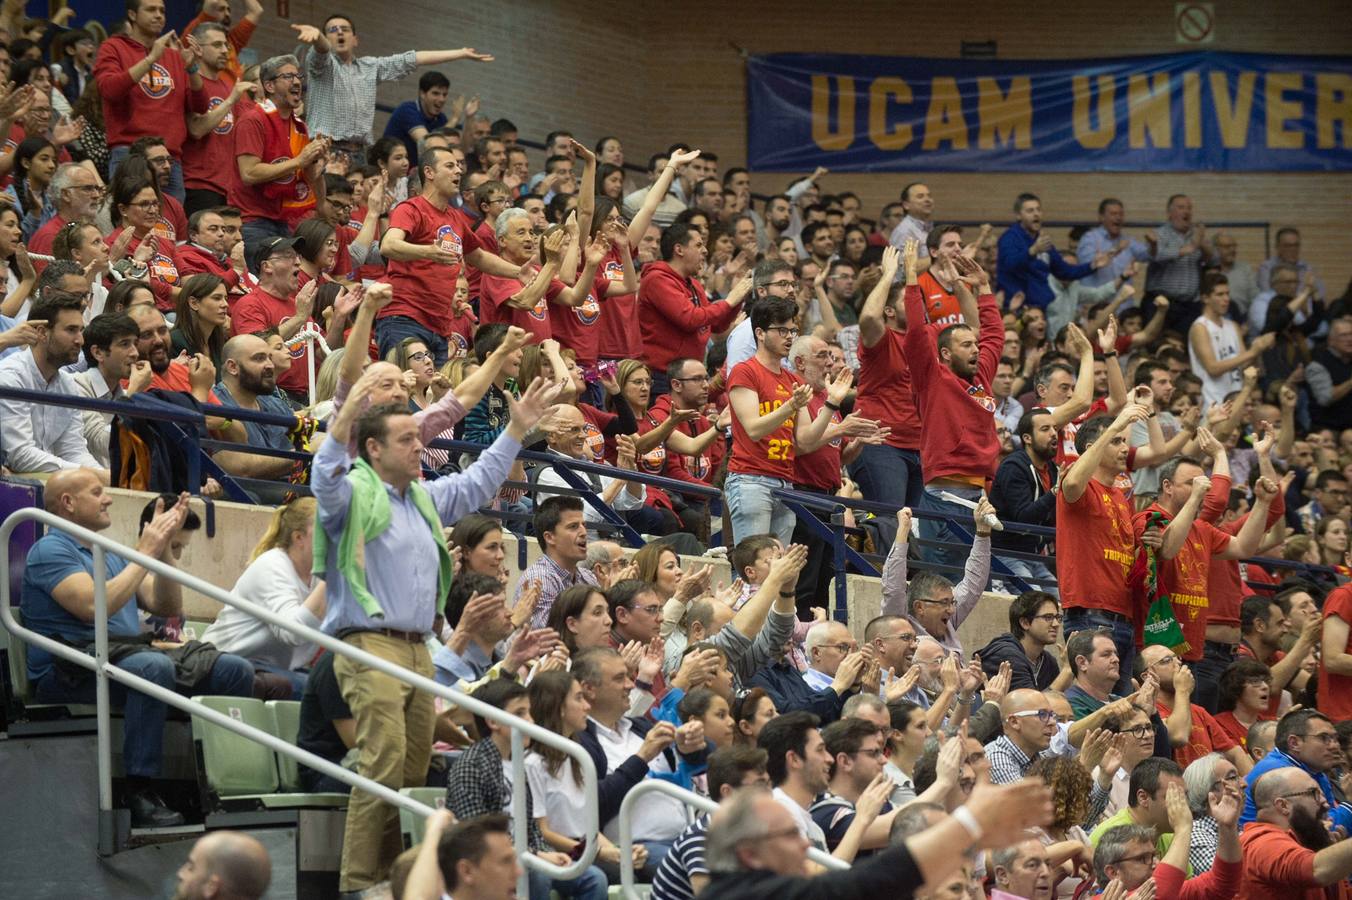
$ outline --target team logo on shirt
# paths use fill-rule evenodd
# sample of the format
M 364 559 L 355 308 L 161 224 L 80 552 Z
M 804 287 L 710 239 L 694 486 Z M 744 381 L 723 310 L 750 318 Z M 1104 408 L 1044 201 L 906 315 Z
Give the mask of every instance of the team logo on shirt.
M 145 75 L 140 79 L 139 84 L 144 93 L 152 99 L 160 99 L 168 95 L 174 89 L 174 82 L 169 70 L 157 62 L 152 65 Z
M 995 414 L 997 405 L 993 397 L 987 393 L 983 386 L 977 385 L 970 385 L 967 389 L 967 393 L 977 402 L 990 413 Z
M 159 220 L 152 226 L 152 231 L 156 234 L 172 242 L 176 240 L 176 230 L 166 217 L 161 216 Z
M 275 183 L 284 184 L 290 183 L 295 180 L 295 172 L 287 172 L 284 176 L 275 180 Z M 277 157 L 270 162 L 274 165 L 279 165 L 290 161 L 293 157 L 287 155 Z
M 708 455 L 703 454 L 699 456 L 684 456 L 683 459 L 685 467 L 690 474 L 698 479 L 705 480 L 710 468 Z
M 458 332 L 452 332 L 449 338 L 449 343 L 452 351 L 449 355 L 453 358 L 460 358 L 468 355 L 469 345 L 465 337 Z
M 151 278 L 172 285 L 177 284 L 179 280 L 178 272 L 172 259 L 158 252 L 147 262 Z
M 658 445 L 657 447 L 641 456 L 638 461 L 640 468 L 650 474 L 660 474 L 665 467 L 666 451 L 665 445 Z
M 624 279 L 624 275 L 622 263 L 617 260 L 610 260 L 605 264 L 604 273 L 608 280 L 614 282 L 622 282 Z
M 535 306 L 527 313 L 533 318 L 540 321 L 547 321 L 548 311 L 548 305 L 546 297 L 542 296 Z
M 452 225 L 447 224 L 439 227 L 436 233 L 435 244 L 439 249 L 451 252 L 456 258 L 458 263 L 463 254 L 463 241 Z M 541 315 L 536 318 L 545 318 Z M 535 315 L 535 309 L 531 315 Z
M 595 324 L 599 318 L 601 313 L 601 308 L 593 293 L 589 292 L 583 303 L 573 309 L 581 325 L 589 326 Z
M 213 133 L 222 135 L 230 133 L 233 129 L 234 122 L 233 111 L 227 111 L 224 117 L 217 126 L 213 129 Z M 208 110 L 209 112 L 224 104 L 225 102 L 224 98 L 216 97 L 209 100 Z
M 605 441 L 602 433 L 593 422 L 587 421 L 584 425 L 584 438 L 587 447 L 592 456 L 594 462 L 600 463 L 604 461 L 604 455 Z

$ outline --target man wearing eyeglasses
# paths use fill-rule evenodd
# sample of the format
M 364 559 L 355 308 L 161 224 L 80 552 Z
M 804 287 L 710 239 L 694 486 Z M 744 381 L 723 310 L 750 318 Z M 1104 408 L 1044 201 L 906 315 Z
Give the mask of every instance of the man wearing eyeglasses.
M 200 68 L 207 111 L 190 116 L 188 123 L 188 138 L 183 147 L 184 213 L 190 217 L 197 211 L 226 205 L 226 196 L 222 189 L 222 175 L 234 167 L 234 130 L 237 119 L 255 106 L 248 92 L 257 86 L 240 80 L 230 69 L 233 51 L 225 24 L 206 20 L 191 31 L 201 49 Z
M 1000 702 L 1004 734 L 985 746 L 985 754 L 991 765 L 990 775 L 992 782 L 999 784 L 1012 783 L 1021 779 L 1035 760 L 1047 751 L 1058 726 L 1056 713 L 1049 707 L 1047 699 L 1039 690 L 1020 689 L 1009 692 Z
M 1350 893 L 1346 879 L 1352 874 L 1352 840 L 1333 841 L 1324 824 L 1331 809 L 1321 787 L 1307 772 L 1292 768 L 1281 768 L 1263 775 L 1253 788 L 1257 806 L 1256 819 L 1244 829 L 1241 840 L 1245 863 L 1245 871 L 1239 895 L 1250 900 L 1346 900 Z
M 1192 672 L 1170 648 L 1151 644 L 1140 651 L 1135 664 L 1137 678 L 1142 680 L 1147 672 L 1153 673 L 1157 679 L 1156 708 L 1168 731 L 1175 761 L 1184 767 L 1213 752 L 1221 754 L 1232 763 L 1241 774 L 1247 774 L 1253 763 L 1244 751 L 1203 707 L 1191 702 L 1195 682 Z
M 1256 819 L 1260 807 L 1255 787 L 1266 774 L 1275 770 L 1292 767 L 1306 773 L 1322 793 L 1333 825 L 1341 827 L 1352 833 L 1352 809 L 1338 801 L 1334 794 L 1328 772 L 1340 763 L 1341 756 L 1337 733 L 1332 722 L 1318 710 L 1305 708 L 1289 712 L 1279 720 L 1273 749 L 1253 766 L 1246 779 L 1246 802 L 1240 824 L 1246 825 Z
M 725 451 L 725 443 L 722 439 L 723 430 L 702 414 L 708 403 L 711 381 L 703 361 L 685 358 L 675 360 L 669 365 L 666 373 L 670 388 L 669 393 L 658 396 L 638 424 L 640 436 L 666 428 L 665 449 L 662 468 L 653 474 L 708 487 Z M 709 508 L 705 498 L 674 492 L 664 492 L 683 528 L 707 544 L 710 532 Z
M 796 455 L 814 451 L 828 441 L 827 429 L 852 383 L 852 374 L 847 368 L 827 386 L 827 397 L 815 418 L 803 413 L 814 395 L 811 386 L 781 365 L 797 335 L 797 305 L 788 299 L 769 298 L 757 304 L 750 315 L 757 342 L 756 356 L 734 367 L 728 377 L 728 394 L 732 413 L 733 446 L 725 488 L 735 541 L 757 534 L 773 533 L 785 547 L 790 543 L 796 520 L 794 514 L 782 503 L 772 497 L 772 490 L 792 488 Z
M 792 266 L 782 260 L 766 258 L 757 263 L 752 271 L 752 293 L 745 306 L 747 317 L 732 330 L 727 339 L 727 354 L 725 362 L 725 371 L 729 372 L 739 364 L 753 357 L 756 351 L 756 340 L 749 316 L 755 305 L 767 297 L 775 297 L 793 300 L 799 284 Z
M 830 780 L 825 792 L 810 805 L 809 814 L 825 835 L 828 850 L 839 856 L 839 848 L 845 845 L 845 853 L 853 853 L 853 859 L 862 859 L 887 846 L 889 833 L 894 816 L 892 805 L 886 801 L 894 785 L 883 773 L 885 758 L 885 737 L 874 723 L 858 718 L 845 718 L 822 728 L 821 737 L 832 760 Z
M 89 164 L 68 163 L 57 167 L 47 194 L 55 199 L 57 213 L 37 230 L 27 244 L 30 253 L 50 255 L 55 235 L 70 222 L 91 223 L 98 209 L 104 189 L 98 176 Z M 45 267 L 45 263 L 34 260 L 38 273 Z
M 350 152 L 370 144 L 374 121 L 377 83 L 385 81 L 397 81 L 409 75 L 417 66 L 436 65 L 463 59 L 490 63 L 494 57 L 469 48 L 429 51 L 409 51 L 385 57 L 357 57 L 358 38 L 353 21 L 345 15 L 335 14 L 326 18 L 322 29 L 309 25 L 292 24 L 299 41 L 312 47 L 306 58 L 307 91 L 305 101 L 307 119 L 315 133 L 327 136 Z

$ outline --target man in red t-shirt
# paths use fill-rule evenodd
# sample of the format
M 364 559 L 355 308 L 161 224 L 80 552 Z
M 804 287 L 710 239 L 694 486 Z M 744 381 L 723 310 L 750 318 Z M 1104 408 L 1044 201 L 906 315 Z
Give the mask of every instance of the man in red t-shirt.
M 1343 585 L 1330 593 L 1324 602 L 1322 645 L 1318 675 L 1318 688 L 1319 708 L 1335 721 L 1352 720 L 1352 640 L 1349 635 L 1352 624 L 1352 585 Z
M 1079 456 L 1060 479 L 1056 515 L 1056 551 L 1060 594 L 1065 616 L 1063 629 L 1067 639 L 1078 630 L 1109 629 L 1119 657 L 1119 681 L 1112 692 L 1124 696 L 1130 692 L 1139 617 L 1131 585 L 1137 545 L 1130 503 L 1115 481 L 1126 469 L 1128 450 L 1127 430 L 1134 422 L 1146 419 L 1150 412 L 1138 403 L 1128 403 L 1113 421 L 1101 416 L 1084 423 L 1076 437 Z M 1147 528 L 1140 540 L 1148 546 L 1158 547 L 1162 540 L 1162 528 Z
M 667 425 L 670 429 L 662 443 L 661 465 L 653 472 L 645 463 L 651 453 L 639 459 L 639 466 L 652 474 L 710 487 L 723 452 L 722 430 L 701 414 L 708 405 L 710 379 L 703 361 L 691 359 L 675 360 L 668 368 L 670 392 L 657 398 L 638 424 L 639 435 L 646 435 Z M 649 503 L 664 496 L 685 529 L 706 543 L 709 536 L 709 509 L 705 498 L 664 491 L 649 487 Z
M 882 446 L 888 431 L 856 411 L 843 418 L 838 410 L 827 410 L 830 422 L 823 436 L 824 443 L 814 451 L 796 454 L 794 461 L 794 485 L 797 490 L 828 495 L 838 494 L 842 486 L 842 464 L 853 461 L 865 445 Z M 820 605 L 836 572 L 828 557 L 829 546 L 806 522 L 798 520 L 792 542 L 808 546 L 808 559 L 800 573 L 796 590 L 800 617 L 811 619 L 811 608 Z M 788 357 L 796 370 L 814 392 L 806 407 L 808 420 L 815 419 L 827 406 L 828 371 L 832 364 L 830 351 L 825 341 L 813 335 L 802 335 L 793 342 Z M 891 283 L 885 274 L 882 282 Z M 819 518 L 829 520 L 828 516 L 821 514 Z
M 826 431 L 852 383 L 852 372 L 846 367 L 827 387 L 827 398 L 816 418 L 798 414 L 812 400 L 812 388 L 781 365 L 798 333 L 796 302 L 772 297 L 758 301 L 750 316 L 757 345 L 756 355 L 734 367 L 728 378 L 728 394 L 732 412 L 733 447 L 724 488 L 734 536 L 732 544 L 753 535 L 774 534 L 783 546 L 789 546 L 795 522 L 794 513 L 770 495 L 772 490 L 793 487 L 795 454 L 812 452 L 827 442 Z
M 394 301 L 380 311 L 376 324 L 376 336 L 382 356 L 406 337 L 417 337 L 433 352 L 436 365 L 444 365 L 448 354 L 447 336 L 454 314 L 451 303 L 465 262 L 489 275 L 511 277 L 520 274 L 520 265 L 514 265 L 482 247 L 473 233 L 474 221 L 449 203 L 458 195 L 464 168 L 463 155 L 446 148 L 428 147 L 418 160 L 424 187 L 421 194 L 397 205 L 390 213 L 389 226 L 381 240 L 380 251 L 387 264 L 383 280 L 394 288 Z
M 900 301 L 903 295 L 892 286 L 900 264 L 900 255 L 896 248 L 884 248 L 881 277 L 860 310 L 858 356 L 860 365 L 855 410 L 891 430 L 883 444 L 862 447 L 857 459 L 849 465 L 849 472 L 865 498 L 900 508 L 920 505 L 924 485 L 920 459 L 921 423 L 911 385 L 911 373 L 903 347 L 906 323 Z
M 1290 633 L 1290 624 L 1280 605 L 1270 597 L 1251 595 L 1242 602 L 1239 613 L 1241 637 L 1235 656 L 1252 658 L 1269 667 L 1271 673 L 1270 702 L 1264 718 L 1276 718 L 1281 706 L 1283 691 L 1288 692 L 1292 697 L 1302 695 L 1312 674 L 1308 666 L 1312 661 L 1312 653 L 1319 644 L 1322 624 L 1318 617 L 1311 617 L 1299 631 L 1296 641 L 1286 650 L 1281 649 Z M 1321 694 L 1320 705 L 1322 710 L 1323 698 Z
M 1257 808 L 1256 819 L 1245 827 L 1241 836 L 1244 865 L 1243 881 L 1238 896 L 1244 900 L 1347 900 L 1352 894 L 1347 881 L 1352 874 L 1352 841 L 1330 842 L 1325 824 L 1329 806 L 1314 778 L 1302 768 L 1288 766 L 1265 772 L 1252 787 L 1254 804 Z
M 223 206 L 226 202 L 225 187 L 229 179 L 222 176 L 234 170 L 234 131 L 236 120 L 255 105 L 246 93 L 253 85 L 238 80 L 228 69 L 232 51 L 225 24 L 208 21 L 196 26 L 190 33 L 197 39 L 200 50 L 199 66 L 206 100 L 206 112 L 188 118 L 188 138 L 183 146 L 182 162 L 185 193 L 183 208 L 188 217 L 198 210 Z
M 1254 555 L 1262 538 L 1267 511 L 1278 489 L 1275 483 L 1261 477 L 1255 485 L 1256 501 L 1253 512 L 1237 536 L 1233 537 L 1196 516 L 1211 483 L 1198 461 L 1190 457 L 1175 457 L 1161 467 L 1161 486 L 1156 502 L 1134 516 L 1134 530 L 1138 540 L 1150 524 L 1164 527 L 1162 542 L 1156 553 L 1160 591 L 1170 596 L 1174 614 L 1188 646 L 1180 651 L 1181 658 L 1190 663 L 1201 660 L 1203 655 L 1210 595 L 1209 582 L 1212 558 L 1234 560 Z M 1204 449 L 1214 453 L 1214 471 L 1218 476 L 1229 477 L 1226 451 L 1204 428 L 1198 435 Z
M 196 30 L 204 24 L 217 24 L 227 29 L 228 49 L 226 58 L 220 67 L 221 76 L 232 83 L 242 76 L 243 69 L 238 58 L 238 52 L 246 47 L 253 35 L 264 10 L 260 0 L 244 0 L 245 15 L 239 22 L 232 22 L 229 0 L 202 0 L 198 15 L 185 26 L 184 33 L 196 34 Z
M 311 281 L 297 292 L 298 257 L 295 250 L 299 238 L 267 238 L 259 247 L 252 261 L 258 274 L 258 284 L 235 304 L 231 311 L 232 330 L 235 335 L 256 333 L 275 327 L 285 342 L 309 324 L 319 283 Z M 309 352 L 305 342 L 290 350 L 292 364 L 277 380 L 277 385 L 299 402 L 308 403 Z
M 260 82 L 268 99 L 240 117 L 235 126 L 234 149 L 237 177 L 230 180 L 229 202 L 242 210 L 246 257 L 252 258 L 265 238 L 289 236 L 294 226 L 314 209 L 316 195 L 324 190 L 323 170 L 328 144 L 326 137 L 311 141 L 305 123 L 295 114 L 302 101 L 302 78 L 296 57 L 287 55 L 269 58 L 260 66 Z
M 1137 661 L 1137 678 L 1143 678 L 1146 672 L 1154 673 L 1158 682 L 1156 705 L 1160 718 L 1167 728 L 1175 762 L 1184 768 L 1194 761 L 1212 752 L 1220 753 L 1234 765 L 1241 776 L 1246 775 L 1254 762 L 1206 710 L 1191 701 L 1195 682 L 1191 670 L 1180 663 L 1179 657 L 1170 649 L 1157 644 L 1142 648 Z

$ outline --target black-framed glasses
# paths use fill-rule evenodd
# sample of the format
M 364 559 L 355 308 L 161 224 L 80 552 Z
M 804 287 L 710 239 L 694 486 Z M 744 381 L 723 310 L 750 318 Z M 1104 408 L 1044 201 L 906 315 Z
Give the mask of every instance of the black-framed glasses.
M 800 334 L 799 329 L 785 326 L 769 326 L 764 330 L 777 332 L 782 336 L 789 339 L 796 338 Z
M 1127 728 L 1120 729 L 1119 734 L 1128 734 L 1140 739 L 1154 734 L 1154 726 L 1146 724 Z
M 326 200 L 332 208 L 341 215 L 349 215 L 354 207 L 354 203 L 343 203 L 330 199 Z
M 912 644 L 918 642 L 918 636 L 913 633 L 908 634 L 892 635 L 881 636 L 876 640 L 899 640 L 905 643 Z
M 1306 790 L 1280 795 L 1281 798 L 1285 799 L 1308 798 L 1318 803 L 1323 797 L 1322 791 L 1317 785 Z
M 1157 851 L 1151 851 L 1130 856 L 1125 856 L 1119 859 L 1116 864 L 1119 865 L 1126 863 L 1135 863 L 1152 865 L 1159 860 L 1159 855 Z
M 710 376 L 706 374 L 692 376 L 670 379 L 673 381 L 699 383 L 707 383 L 711 380 Z
M 1040 620 L 1045 622 L 1048 624 L 1058 624 L 1064 620 L 1064 614 L 1042 614 L 1033 617 L 1034 620 Z
M 783 287 L 796 290 L 800 283 L 796 278 L 792 280 L 778 280 L 767 283 L 766 287 Z

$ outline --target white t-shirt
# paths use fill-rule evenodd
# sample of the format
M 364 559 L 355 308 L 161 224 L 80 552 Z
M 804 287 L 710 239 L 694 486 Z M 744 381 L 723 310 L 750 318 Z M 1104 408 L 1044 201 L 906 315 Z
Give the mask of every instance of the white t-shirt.
M 288 669 L 304 664 L 315 655 L 316 645 L 298 640 L 293 633 L 267 624 L 234 607 L 226 606 L 201 638 L 225 652 Z M 232 588 L 234 593 L 277 614 L 313 628 L 319 628 L 319 620 L 302 605 L 312 589 L 311 582 L 301 578 L 285 551 L 279 547 L 263 553 L 248 566 Z
M 823 830 L 812 818 L 808 811 L 801 806 L 780 788 L 776 787 L 773 791 L 773 797 L 790 812 L 794 818 L 800 832 L 814 846 L 824 852 L 828 852 L 826 837 Z
M 565 759 L 557 774 L 550 774 L 548 761 L 538 753 L 528 753 L 526 760 L 526 773 L 531 792 L 534 816 L 547 818 L 551 831 L 571 837 L 580 837 L 585 834 L 587 826 L 581 785 L 573 780 L 571 758 Z

